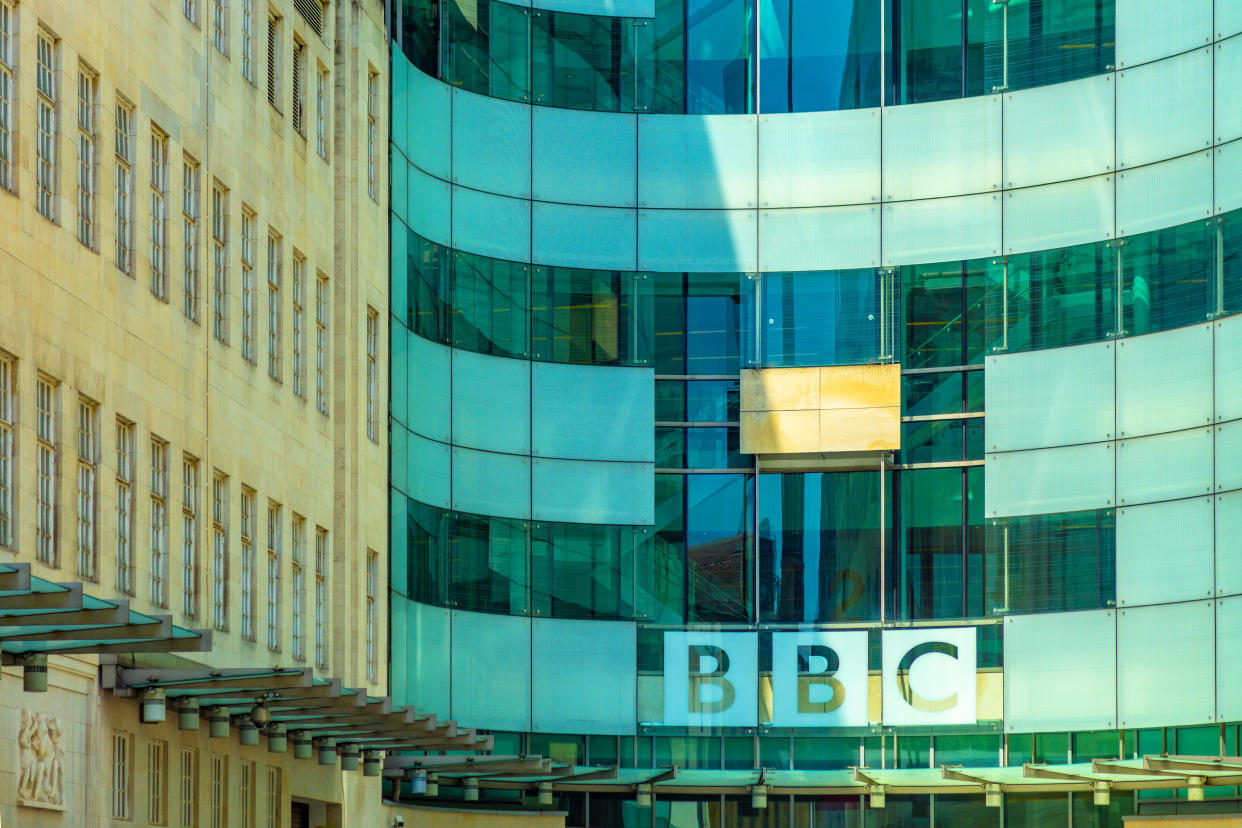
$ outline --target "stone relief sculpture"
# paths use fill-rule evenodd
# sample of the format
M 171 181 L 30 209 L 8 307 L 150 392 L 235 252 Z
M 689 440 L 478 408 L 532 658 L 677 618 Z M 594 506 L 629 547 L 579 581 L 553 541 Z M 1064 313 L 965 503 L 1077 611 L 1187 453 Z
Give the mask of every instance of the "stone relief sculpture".
M 64 807 L 63 730 L 59 718 L 50 715 L 24 710 L 22 714 L 18 743 L 20 758 L 20 772 L 18 786 L 19 802 L 23 805 Z

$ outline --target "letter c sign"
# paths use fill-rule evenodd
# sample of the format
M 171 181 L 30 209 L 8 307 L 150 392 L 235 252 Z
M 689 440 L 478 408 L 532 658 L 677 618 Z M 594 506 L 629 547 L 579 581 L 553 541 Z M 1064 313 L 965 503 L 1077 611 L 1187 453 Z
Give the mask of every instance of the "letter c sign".
M 976 723 L 976 629 L 972 627 L 956 628 L 886 630 L 882 632 L 883 690 L 883 724 L 888 725 L 969 724 Z

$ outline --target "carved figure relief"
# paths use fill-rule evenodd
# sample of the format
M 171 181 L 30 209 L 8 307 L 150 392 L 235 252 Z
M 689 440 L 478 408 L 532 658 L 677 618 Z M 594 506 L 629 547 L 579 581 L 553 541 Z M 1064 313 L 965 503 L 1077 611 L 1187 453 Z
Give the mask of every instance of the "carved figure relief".
M 18 741 L 20 757 L 20 772 L 18 786 L 19 803 L 27 806 L 62 808 L 64 804 L 64 767 L 63 728 L 57 716 L 23 710 Z

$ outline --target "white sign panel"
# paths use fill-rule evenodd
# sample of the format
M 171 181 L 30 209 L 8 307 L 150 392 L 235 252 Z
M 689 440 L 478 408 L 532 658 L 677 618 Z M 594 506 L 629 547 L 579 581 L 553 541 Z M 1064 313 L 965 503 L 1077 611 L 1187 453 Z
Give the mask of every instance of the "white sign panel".
M 968 626 L 956 628 L 884 630 L 882 634 L 883 725 L 972 724 L 976 722 L 976 628 Z
M 700 727 L 744 727 L 757 725 L 758 633 L 727 633 L 704 631 L 667 631 L 664 635 L 664 724 Z
M 773 632 L 772 637 L 773 725 L 783 727 L 853 727 L 868 725 L 868 633 L 864 631 L 829 632 L 821 631 Z

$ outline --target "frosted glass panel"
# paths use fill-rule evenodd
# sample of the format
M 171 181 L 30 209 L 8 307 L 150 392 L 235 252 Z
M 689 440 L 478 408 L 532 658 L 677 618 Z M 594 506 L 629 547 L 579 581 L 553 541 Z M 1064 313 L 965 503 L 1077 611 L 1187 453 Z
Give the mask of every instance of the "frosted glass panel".
M 1019 187 L 1085 177 L 1111 172 L 1115 163 L 1114 130 L 1115 100 L 1113 75 L 1108 74 L 1009 93 L 1004 96 L 1004 179 L 1007 187 Z
M 453 470 L 452 509 L 497 517 L 530 518 L 531 477 L 530 458 L 525 456 L 475 451 L 467 448 L 452 447 Z
M 487 192 L 529 198 L 531 178 L 531 109 L 528 105 L 472 93 L 455 88 L 453 92 L 453 183 Z
M 1214 74 L 1215 86 L 1215 127 L 1217 144 L 1242 137 L 1242 108 L 1237 101 L 1237 90 L 1242 87 L 1242 38 L 1234 37 L 1216 45 Z
M 1213 503 L 1211 496 L 1124 508 L 1117 510 L 1117 601 L 1119 606 L 1163 603 L 1207 598 L 1213 596 Z
M 532 623 L 532 683 L 533 727 L 536 732 L 620 734 L 636 732 L 636 674 L 634 666 L 637 662 L 636 625 L 630 622 L 554 619 L 535 619 Z
M 395 369 L 390 372 L 389 403 L 389 415 L 403 423 L 407 423 L 408 393 L 409 388 L 407 376 L 403 367 L 409 364 L 409 341 L 413 335 L 408 329 L 390 318 L 389 323 L 390 351 L 389 355 L 390 363 Z M 397 291 L 393 290 L 392 303 L 393 307 L 403 307 L 397 304 L 395 295 Z M 394 234 L 399 238 L 404 238 L 404 231 Z M 401 270 L 404 271 L 404 261 L 401 261 Z M 397 243 L 394 239 L 392 247 L 396 247 Z M 393 280 L 399 282 L 404 280 Z
M 1242 418 L 1242 314 L 1217 321 L 1214 325 L 1215 412 L 1217 420 L 1230 420 Z
M 1216 490 L 1229 490 L 1242 488 L 1242 420 L 1236 420 L 1216 427 L 1215 444 L 1216 470 Z M 1235 537 L 1230 539 L 1237 549 L 1239 538 Z
M 1212 39 L 1213 0 L 1179 0 L 1175 4 L 1163 0 L 1116 0 L 1116 57 L 1118 67 L 1125 67 L 1180 53 L 1204 44 Z
M 943 197 L 994 191 L 1001 188 L 1001 96 L 982 96 L 886 108 L 883 113 L 883 145 L 882 192 L 885 201 Z
M 1105 240 L 1112 237 L 1114 230 L 1114 180 L 1111 174 L 1081 180 L 1015 190 L 1007 192 L 1004 207 L 1004 243 L 1007 254 L 1043 250 Z
M 394 702 L 416 706 L 422 710 L 444 716 L 448 715 L 451 706 L 450 693 L 451 659 L 450 642 L 450 610 L 400 599 L 405 608 L 401 618 L 393 617 L 394 661 L 401 660 L 411 680 L 399 686 L 394 680 Z M 403 640 L 403 646 L 398 650 L 396 644 L 399 634 Z
M 389 173 L 389 195 L 391 211 L 405 221 L 408 205 L 408 169 L 410 165 L 407 159 L 401 154 L 399 149 L 394 146 L 391 151 Z
M 1217 37 L 1220 38 L 1242 32 L 1242 4 L 1236 0 L 1215 0 L 1215 22 Z
M 639 212 L 638 251 L 640 270 L 721 272 L 756 271 L 756 210 L 643 210 Z
M 1114 343 L 1096 343 L 1086 345 L 988 357 L 985 363 L 985 443 L 988 452 L 1072 445 L 1112 439 L 1114 431 Z
M 1236 657 L 1238 642 L 1242 640 L 1242 596 L 1220 600 L 1216 604 L 1216 648 L 1222 655 L 1216 667 L 1217 718 L 1222 721 L 1236 721 L 1242 717 L 1242 659 Z
M 631 461 L 652 461 L 654 457 L 654 432 L 651 426 L 654 414 L 654 372 L 650 369 L 607 366 L 569 365 L 539 362 L 533 364 L 533 453 L 537 456 L 579 459 Z
M 1212 421 L 1213 400 L 1212 379 L 1212 328 L 1207 325 L 1198 325 L 1164 332 L 1122 339 L 1117 342 L 1117 428 L 1120 437 L 1154 434 L 1205 425 Z
M 1205 601 L 1118 610 L 1117 674 L 1119 727 L 1131 728 L 1208 723 L 1215 717 L 1213 601 Z
M 453 350 L 452 396 L 453 444 L 484 450 L 520 454 L 530 454 L 530 361 Z
M 409 108 L 404 117 L 408 124 L 403 133 L 398 132 L 398 122 L 394 120 L 394 138 L 414 165 L 433 175 L 446 180 L 450 178 L 451 108 L 451 87 L 410 66 L 408 70 L 408 85 L 401 100 L 393 104 Z M 394 63 L 399 59 L 406 60 L 399 50 L 393 49 Z M 398 91 L 394 84 L 394 94 Z
M 1199 50 L 1118 73 L 1117 106 L 1117 154 L 1119 167 L 1131 167 L 1171 158 L 1208 147 L 1212 137 L 1212 62 L 1210 49 Z
M 452 615 L 452 716 L 464 726 L 502 730 L 529 730 L 531 725 L 531 642 L 530 619 L 520 617 L 455 611 Z
M 872 203 L 880 200 L 880 111 L 875 109 L 760 116 L 759 121 L 759 202 L 761 207 L 792 207 Z
M 450 185 L 414 167 L 407 167 L 408 202 L 405 216 L 410 229 L 427 239 L 442 244 L 449 245 L 451 241 L 451 202 Z
M 1215 495 L 1215 514 L 1216 536 L 1218 540 L 1216 558 L 1216 590 L 1218 595 L 1242 595 L 1242 554 L 1238 554 L 1238 539 L 1242 537 L 1242 489 Z
M 1176 225 L 1211 216 L 1213 202 L 1212 193 L 1213 172 L 1211 151 L 1204 151 L 1173 160 L 1124 171 L 1117 175 L 1117 198 L 1116 219 L 1118 236 L 1126 236 Z
M 637 151 L 636 116 L 538 106 L 533 108 L 533 192 L 536 199 L 576 204 L 633 207 L 636 199 Z
M 757 198 L 757 122 L 754 116 L 728 115 L 643 115 L 638 120 L 638 194 L 640 207 L 705 208 L 740 208 L 755 207 Z
M 1115 618 L 1112 610 L 1008 616 L 1004 624 L 1004 724 L 1006 732 L 1109 729 L 1116 727 Z
M 817 208 L 800 208 L 761 211 L 759 215 L 759 269 L 766 271 L 791 271 L 825 269 L 848 269 L 879 266 L 881 218 L 880 208 L 876 205 Z
M 1095 444 L 986 455 L 985 494 L 986 514 L 990 517 L 1018 516 L 1105 508 L 1113 505 L 1114 491 L 1114 457 L 1111 442 Z
M 1242 177 L 1242 140 L 1236 140 L 1215 150 L 1214 178 L 1215 184 L 1215 208 L 1217 213 L 1235 210 L 1242 206 L 1242 188 L 1235 185 Z
M 636 270 L 637 212 L 631 209 L 592 207 L 534 202 L 532 206 L 533 236 L 533 261 L 541 264 L 607 270 Z
M 512 261 L 530 261 L 530 202 L 481 192 L 460 187 L 453 187 L 453 247 L 459 250 Z
M 654 523 L 654 464 L 637 463 L 542 459 L 534 460 L 533 485 L 533 517 L 537 520 L 586 523 L 648 525 Z
M 410 403 L 405 421 L 414 432 L 444 443 L 450 442 L 450 357 L 451 351 L 448 347 L 412 334 L 408 338 L 409 355 L 406 361 Z
M 998 193 L 897 203 L 885 205 L 883 219 L 883 259 L 886 266 L 999 255 L 1001 243 L 1001 199 Z
M 416 434 L 406 434 L 405 475 L 407 482 L 407 493 L 410 497 L 423 503 L 444 508 L 450 508 L 450 446 L 429 440 Z
M 1125 440 L 1117 443 L 1117 494 L 1119 505 L 1138 504 L 1206 494 L 1212 492 L 1212 428 L 1200 428 L 1154 436 Z

